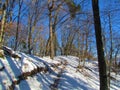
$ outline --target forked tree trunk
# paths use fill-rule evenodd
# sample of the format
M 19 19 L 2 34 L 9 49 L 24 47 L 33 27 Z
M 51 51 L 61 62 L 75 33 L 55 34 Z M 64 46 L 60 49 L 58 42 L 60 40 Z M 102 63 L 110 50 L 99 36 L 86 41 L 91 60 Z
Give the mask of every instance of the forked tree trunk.
M 98 57 L 99 71 L 100 85 L 100 90 L 108 90 L 107 74 L 106 65 L 104 54 L 103 45 L 101 31 L 101 25 L 99 11 L 98 0 L 92 0 L 93 13 L 94 19 L 95 33 L 96 37 L 97 51 Z

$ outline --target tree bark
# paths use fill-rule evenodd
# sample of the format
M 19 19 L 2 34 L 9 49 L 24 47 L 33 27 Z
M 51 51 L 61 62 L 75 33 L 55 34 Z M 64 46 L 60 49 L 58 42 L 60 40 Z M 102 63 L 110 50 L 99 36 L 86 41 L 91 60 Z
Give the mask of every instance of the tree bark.
M 53 42 L 54 36 L 53 37 L 54 34 L 53 28 L 52 17 L 52 13 L 54 6 L 54 0 L 52 0 L 52 1 L 52 5 L 50 5 L 51 0 L 50 2 L 50 0 L 48 0 L 48 4 L 49 16 L 49 30 L 50 44 L 50 58 L 53 59 L 55 55 L 54 50 L 54 40 Z
M 3 6 L 2 9 L 3 13 L 1 14 L 3 14 L 1 27 L 0 38 L 0 48 L 3 44 L 4 39 L 3 41 L 4 36 L 4 32 L 6 19 L 6 9 L 8 4 L 8 0 L 6 0 L 6 1 Z
M 53 34 L 52 21 L 52 15 L 50 13 L 49 19 L 49 23 L 50 23 L 49 27 L 50 31 L 50 56 L 52 60 L 54 57 L 54 47 Z
M 0 37 L 0 46 L 4 45 L 3 44 L 3 39 L 5 26 L 6 18 L 6 10 L 3 10 L 3 15 L 1 28 Z
M 98 0 L 92 0 L 93 14 L 94 18 L 94 22 L 95 32 L 96 38 L 97 52 L 98 58 L 99 72 L 100 86 L 100 90 L 108 90 L 107 75 L 106 64 L 104 54 L 103 45 L 101 31 L 101 25 L 99 11 Z

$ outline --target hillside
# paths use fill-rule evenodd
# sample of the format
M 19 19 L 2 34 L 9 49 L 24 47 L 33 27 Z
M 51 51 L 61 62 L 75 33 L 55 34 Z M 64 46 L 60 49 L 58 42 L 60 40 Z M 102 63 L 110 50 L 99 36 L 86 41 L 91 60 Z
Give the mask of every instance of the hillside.
M 14 51 L 9 48 L 5 47 L 5 48 L 11 52 L 8 52 L 4 51 L 5 55 L 4 58 L 0 58 L 0 90 L 99 90 L 99 82 L 98 65 L 97 61 L 92 61 L 90 60 L 85 62 L 85 68 L 77 70 L 78 63 L 79 58 L 72 56 L 58 56 L 53 59 L 55 60 L 52 60 L 48 57 L 40 57 L 27 55 L 23 53 Z M 113 71 L 112 73 L 111 90 L 119 90 L 120 88 L 120 73 L 119 73 L 116 75 Z

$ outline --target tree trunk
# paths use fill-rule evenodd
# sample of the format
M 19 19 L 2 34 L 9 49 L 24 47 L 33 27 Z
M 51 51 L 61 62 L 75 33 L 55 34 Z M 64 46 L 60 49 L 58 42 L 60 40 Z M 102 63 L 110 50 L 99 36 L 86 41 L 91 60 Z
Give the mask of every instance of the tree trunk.
M 31 24 L 29 29 L 31 30 L 29 30 L 28 41 L 28 52 L 31 56 L 31 38 L 32 34 L 31 29 Z
M 54 42 L 53 40 L 54 44 L 54 54 L 56 57 L 57 53 L 57 49 L 58 45 L 56 33 L 54 31 L 53 36 L 53 38 Z M 54 29 L 53 28 L 53 30 L 54 30 Z
M 8 4 L 8 0 L 6 0 L 6 1 L 3 6 L 3 10 L 2 8 L 3 12 L 2 14 L 3 14 L 1 27 L 0 38 L 0 48 L 3 44 L 4 32 L 6 19 L 6 9 Z
M 48 4 L 49 16 L 49 31 L 50 45 L 50 58 L 53 59 L 55 55 L 54 50 L 54 33 L 53 28 L 52 17 L 52 13 L 54 6 L 54 0 L 52 0 L 52 5 L 51 3 L 50 5 L 51 1 L 49 0 L 48 0 Z
M 110 36 L 110 55 L 109 68 L 109 72 L 108 76 L 109 74 L 108 81 L 109 85 L 108 83 L 109 87 L 110 89 L 110 80 L 111 72 L 112 60 L 113 56 L 112 58 L 113 48 L 113 44 L 112 37 L 113 39 L 112 34 L 112 28 L 111 19 L 111 15 L 109 11 L 108 16 L 109 20 L 109 24 Z
M 0 37 L 0 46 L 4 45 L 3 44 L 3 39 L 5 26 L 6 18 L 6 10 L 3 10 L 3 15 L 1 28 Z
M 52 60 L 54 57 L 54 47 L 53 34 L 52 21 L 52 15 L 50 13 L 49 19 L 49 23 L 50 23 L 49 27 L 50 31 L 50 56 Z
M 17 23 L 16 34 L 15 41 L 15 45 L 14 50 L 16 51 L 18 46 L 18 42 L 19 34 L 19 28 L 20 18 L 21 10 L 22 6 L 23 0 L 22 1 L 20 0 L 19 1 L 19 7 L 18 16 L 17 20 L 18 18 Z
M 107 75 L 106 64 L 104 54 L 103 45 L 101 31 L 101 24 L 100 20 L 99 11 L 98 0 L 92 0 L 93 13 L 94 19 L 94 25 L 95 29 L 96 41 L 97 49 L 98 59 L 99 71 L 100 85 L 100 90 L 108 90 Z
M 117 57 L 120 49 L 118 45 L 117 50 L 115 53 L 115 57 L 114 55 L 115 59 L 114 63 L 116 68 L 117 66 Z

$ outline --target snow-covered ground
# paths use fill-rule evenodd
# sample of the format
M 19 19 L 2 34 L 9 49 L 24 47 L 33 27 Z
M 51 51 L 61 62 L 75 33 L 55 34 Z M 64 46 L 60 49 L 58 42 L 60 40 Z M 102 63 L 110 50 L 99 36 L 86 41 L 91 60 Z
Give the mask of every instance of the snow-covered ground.
M 13 90 L 11 89 L 18 90 L 60 90 L 99 90 L 99 82 L 98 65 L 97 61 L 86 61 L 85 66 L 85 68 L 77 70 L 79 69 L 77 68 L 79 59 L 77 57 L 71 56 L 58 56 L 53 59 L 55 60 L 52 60 L 48 57 L 43 57 L 43 58 L 35 56 L 30 56 L 23 53 L 18 53 L 21 58 L 14 58 L 10 56 L 6 56 L 4 59 L 0 58 L 0 90 Z M 118 74 L 112 73 L 112 77 L 114 77 L 114 78 L 111 82 L 111 90 L 120 90 L 120 74 Z

